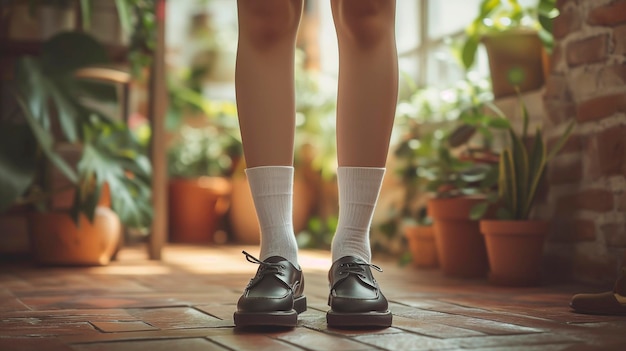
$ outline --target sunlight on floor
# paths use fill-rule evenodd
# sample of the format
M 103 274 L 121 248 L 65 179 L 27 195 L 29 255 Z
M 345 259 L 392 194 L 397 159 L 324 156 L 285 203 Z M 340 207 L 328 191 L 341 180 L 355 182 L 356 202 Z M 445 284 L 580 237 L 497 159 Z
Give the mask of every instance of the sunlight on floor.
M 109 266 L 99 267 L 92 267 L 87 270 L 92 274 L 127 275 L 164 275 L 171 274 L 178 269 L 194 274 L 206 274 L 217 273 L 221 274 L 246 273 L 253 273 L 257 266 L 248 262 L 242 253 L 242 249 L 257 257 L 259 250 L 257 246 L 244 246 L 214 245 L 210 246 L 196 245 L 175 245 L 169 244 L 164 247 L 162 261 L 152 261 L 148 260 L 144 247 L 129 247 L 121 250 L 116 261 L 112 262 Z M 301 250 L 299 258 L 300 264 L 305 271 L 328 271 L 331 264 L 330 252 L 321 250 Z

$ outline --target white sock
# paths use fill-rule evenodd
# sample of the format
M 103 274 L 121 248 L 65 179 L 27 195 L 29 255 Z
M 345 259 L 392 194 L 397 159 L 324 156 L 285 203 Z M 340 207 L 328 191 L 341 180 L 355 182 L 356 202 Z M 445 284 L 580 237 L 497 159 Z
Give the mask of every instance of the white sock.
M 371 222 L 386 168 L 362 167 L 339 167 L 337 172 L 339 195 L 339 216 L 337 229 L 331 245 L 332 258 L 333 262 L 345 256 L 355 256 L 362 259 L 369 264 L 371 260 L 371 250 L 369 236 Z
M 294 168 L 289 166 L 264 166 L 245 169 L 252 195 L 261 232 L 260 261 L 273 256 L 281 256 L 299 268 L 297 257 L 298 249 L 292 222 L 293 181 L 294 173 Z

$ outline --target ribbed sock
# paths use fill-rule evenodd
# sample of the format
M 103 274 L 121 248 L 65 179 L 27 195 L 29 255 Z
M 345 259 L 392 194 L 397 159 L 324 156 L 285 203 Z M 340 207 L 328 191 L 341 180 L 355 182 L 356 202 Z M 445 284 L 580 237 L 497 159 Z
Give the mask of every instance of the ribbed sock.
M 372 218 L 382 184 L 385 168 L 363 167 L 339 167 L 337 175 L 338 179 L 339 203 L 339 216 L 337 229 L 331 245 L 332 258 L 333 262 L 344 256 L 357 256 L 369 264 L 371 260 L 371 251 L 369 235 Z
M 297 257 L 298 249 L 293 227 L 292 218 L 293 184 L 294 168 L 289 166 L 264 166 L 245 169 L 260 226 L 261 233 L 260 260 L 264 260 L 273 256 L 281 256 L 299 268 Z

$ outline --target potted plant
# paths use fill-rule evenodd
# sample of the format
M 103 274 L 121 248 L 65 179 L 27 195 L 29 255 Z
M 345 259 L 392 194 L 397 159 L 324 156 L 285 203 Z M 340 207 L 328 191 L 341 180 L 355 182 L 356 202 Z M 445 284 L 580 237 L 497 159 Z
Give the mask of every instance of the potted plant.
M 0 140 L 0 205 L 0 211 L 18 207 L 28 207 L 32 249 L 37 261 L 49 264 L 107 264 L 114 253 L 121 234 L 121 223 L 130 228 L 146 228 L 151 220 L 150 187 L 150 163 L 144 154 L 145 150 L 122 120 L 110 117 L 90 105 L 85 104 L 82 98 L 87 96 L 102 102 L 102 98 L 73 76 L 76 69 L 93 64 L 101 64 L 107 61 L 104 48 L 90 36 L 81 33 L 67 32 L 53 37 L 43 45 L 41 58 L 26 57 L 19 59 L 16 67 L 14 91 L 16 114 L 12 119 L 2 119 L 0 130 L 8 135 Z M 66 55 L 69 47 L 82 50 L 84 55 Z
M 549 152 L 543 142 L 541 130 L 538 128 L 532 139 L 532 144 L 528 142 L 528 114 L 523 104 L 523 127 L 521 136 L 509 127 L 510 145 L 500 154 L 499 167 L 498 190 L 496 219 L 481 219 L 480 228 L 485 238 L 490 266 L 489 280 L 496 284 L 519 286 L 539 284 L 543 244 L 549 228 L 549 221 L 531 219 L 531 213 L 538 189 L 543 178 L 547 164 L 559 151 L 567 140 L 573 129 L 575 123 L 571 123 Z M 483 214 L 479 212 L 475 214 L 479 217 Z
M 537 0 L 536 6 L 523 6 L 519 0 L 483 0 L 480 4 L 478 15 L 466 29 L 466 38 L 462 47 L 461 58 L 464 68 L 469 69 L 473 65 L 478 47 L 480 43 L 484 44 L 488 57 L 494 96 L 497 98 L 516 94 L 516 89 L 522 92 L 540 88 L 544 83 L 547 57 L 553 47 L 552 26 L 552 20 L 558 13 L 556 6 L 556 0 Z
M 398 106 L 398 125 L 406 131 L 395 150 L 400 178 L 406 189 L 403 204 L 391 220 L 384 223 L 384 232 L 394 233 L 400 229 L 414 233 L 418 230 L 415 224 L 432 222 L 432 229 L 439 265 L 447 276 L 476 277 L 487 273 L 487 261 L 483 240 L 478 228 L 478 222 L 469 219 L 470 209 L 483 198 L 486 188 L 493 185 L 496 171 L 491 145 L 494 137 L 493 130 L 508 127 L 508 121 L 497 115 L 487 113 L 490 108 L 497 111 L 489 102 L 492 97 L 487 82 L 469 77 L 459 82 L 452 88 L 443 90 L 423 89 L 418 91 Z M 459 227 L 469 228 L 469 234 L 459 234 Z M 428 228 L 419 228 L 422 233 L 428 233 Z M 427 236 L 421 235 L 422 241 L 428 242 Z M 459 244 L 459 240 L 467 240 L 467 244 Z M 417 235 L 405 233 L 405 237 Z M 454 206 L 451 211 L 447 206 Z
M 215 237 L 215 233 L 230 206 L 232 187 L 229 177 L 233 171 L 241 152 L 241 144 L 236 127 L 228 127 L 229 122 L 236 123 L 235 105 L 231 102 L 220 103 L 214 102 L 211 114 L 203 126 L 182 125 L 175 136 L 168 153 L 169 185 L 169 210 L 170 238 L 171 242 L 198 243 L 224 242 L 227 237 Z M 217 106 L 221 106 L 218 111 Z

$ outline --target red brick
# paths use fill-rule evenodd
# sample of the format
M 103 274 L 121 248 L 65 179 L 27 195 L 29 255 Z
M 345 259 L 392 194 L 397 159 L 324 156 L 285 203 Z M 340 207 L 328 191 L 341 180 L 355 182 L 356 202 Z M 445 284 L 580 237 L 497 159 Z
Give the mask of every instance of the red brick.
M 615 223 L 607 223 L 602 225 L 600 229 L 604 235 L 606 243 L 608 247 L 621 248 L 626 248 L 626 223 L 622 222 L 617 222 Z
M 576 66 L 604 61 L 608 55 L 608 42 L 609 36 L 605 34 L 603 35 L 598 35 L 572 42 L 566 47 L 566 58 L 569 66 Z
M 582 23 L 580 13 L 573 8 L 568 8 L 563 11 L 554 19 L 553 24 L 553 34 L 555 39 L 559 39 L 563 38 L 572 32 L 580 30 Z
M 583 252 L 575 252 L 572 256 L 572 275 L 579 281 L 583 281 L 596 284 L 605 284 L 608 286 L 613 284 L 616 278 L 617 270 L 614 268 L 617 267 L 617 260 L 613 257 L 604 257 L 600 258 L 596 257 L 591 257 L 587 254 Z
M 594 222 L 589 220 L 582 220 L 578 219 L 576 220 L 568 220 L 555 222 L 553 226 L 552 235 L 549 240 L 556 242 L 575 242 L 596 241 L 596 226 Z
M 568 100 L 544 100 L 544 106 L 547 112 L 547 116 L 553 124 L 558 125 L 562 123 L 570 120 L 576 116 L 576 108 L 575 104 Z
M 613 49 L 613 53 L 617 55 L 626 55 L 626 40 L 623 39 L 626 38 L 626 25 L 622 25 L 624 26 L 614 27 L 612 36 L 614 48 Z
M 622 88 L 626 83 L 626 61 L 625 63 L 606 66 L 601 69 L 599 77 L 603 88 L 610 87 Z M 626 30 L 624 33 L 624 38 L 626 38 Z
M 552 74 L 546 81 L 545 93 L 544 94 L 544 99 L 571 100 L 571 96 L 569 87 L 567 79 L 564 75 L 560 74 Z
M 622 191 L 618 196 L 616 202 L 617 202 L 617 206 L 616 210 L 621 213 L 626 213 L 626 191 Z
M 613 210 L 614 206 L 614 197 L 612 192 L 600 189 L 588 189 L 578 193 L 560 197 L 557 202 L 556 207 L 557 213 L 562 214 L 570 213 L 579 210 L 586 210 L 598 212 L 604 212 Z
M 617 113 L 626 111 L 626 94 L 621 93 L 597 97 L 581 102 L 578 106 L 576 113 L 577 119 L 580 122 L 584 122 L 602 119 L 613 115 Z
M 593 179 L 595 179 L 606 176 L 621 175 L 626 174 L 626 126 L 620 125 L 616 125 L 601 132 L 592 138 L 585 149 L 588 166 L 591 168 L 588 171 Z
M 592 25 L 609 26 L 613 26 L 626 23 L 626 0 L 614 0 L 606 5 L 597 7 L 591 10 L 588 16 L 587 23 Z
M 553 163 L 548 166 L 547 170 L 548 180 L 549 184 L 563 184 L 580 182 L 583 178 L 582 163 L 582 158 L 576 158 L 575 160 L 566 162 L 560 162 L 557 164 Z
M 562 62 L 563 58 L 563 51 L 562 46 L 561 44 L 560 46 L 558 42 L 554 45 L 551 55 L 549 57 L 549 71 L 550 73 L 557 72 L 557 68 L 559 63 Z
M 559 152 L 559 155 L 575 153 L 580 153 L 582 150 L 584 139 L 581 135 L 570 135 L 569 137 Z M 552 150 L 555 146 L 555 145 L 559 140 L 561 136 L 557 136 L 547 141 L 547 146 L 548 150 Z

